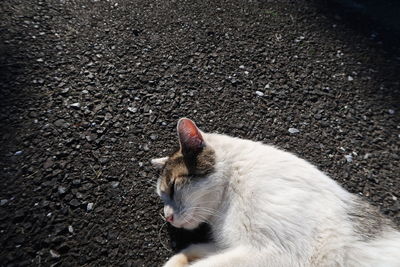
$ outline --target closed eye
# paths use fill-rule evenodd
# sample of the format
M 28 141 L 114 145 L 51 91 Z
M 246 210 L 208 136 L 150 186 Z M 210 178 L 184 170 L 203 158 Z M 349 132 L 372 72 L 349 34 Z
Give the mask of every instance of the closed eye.
M 175 181 L 174 179 L 171 185 L 170 191 L 170 195 L 171 201 L 173 199 L 175 191 Z

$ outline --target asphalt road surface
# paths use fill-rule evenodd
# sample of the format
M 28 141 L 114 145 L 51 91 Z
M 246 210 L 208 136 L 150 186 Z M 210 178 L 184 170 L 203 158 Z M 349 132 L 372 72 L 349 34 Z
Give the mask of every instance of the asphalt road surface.
M 177 145 L 175 130 L 177 119 L 184 116 L 191 118 L 205 131 L 213 131 L 273 144 L 309 160 L 352 192 L 363 196 L 400 225 L 400 185 L 399 54 L 391 38 L 381 37 L 379 25 L 355 22 L 340 10 L 332 10 L 326 1 L 292 1 L 220 0 L 210 1 L 178 0 L 111 0 L 107 1 L 61 0 L 3 0 L 0 7 L 0 266 L 158 266 L 187 241 L 199 240 L 207 237 L 205 228 L 188 236 L 164 225 L 160 215 L 162 206 L 155 193 L 156 172 L 150 167 L 149 158 L 163 155 Z

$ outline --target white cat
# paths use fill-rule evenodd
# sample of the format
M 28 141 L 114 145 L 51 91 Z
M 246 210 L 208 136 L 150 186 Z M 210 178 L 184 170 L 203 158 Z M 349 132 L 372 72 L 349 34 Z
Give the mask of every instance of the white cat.
M 176 227 L 195 229 L 202 221 L 211 224 L 213 242 L 205 244 L 194 244 L 172 257 L 164 266 L 169 267 L 189 266 L 194 267 L 220 267 L 341 266 L 400 267 L 400 234 L 392 223 L 366 202 L 346 191 L 314 166 L 292 154 L 264 144 L 218 134 L 202 133 L 190 119 L 180 119 L 177 127 L 180 144 L 180 150 L 168 157 L 152 160 L 153 165 L 163 168 L 161 177 L 158 181 L 157 192 L 165 203 L 164 210 L 166 220 Z

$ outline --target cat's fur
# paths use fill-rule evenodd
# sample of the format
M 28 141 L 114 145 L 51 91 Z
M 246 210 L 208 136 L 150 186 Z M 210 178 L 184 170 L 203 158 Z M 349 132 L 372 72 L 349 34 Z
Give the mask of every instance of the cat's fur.
M 158 182 L 157 191 L 165 203 L 164 212 L 173 226 L 193 229 L 203 222 L 208 222 L 212 230 L 214 243 L 192 245 L 171 258 L 164 266 L 170 267 L 186 266 L 197 267 L 244 267 L 341 266 L 400 267 L 400 234 L 389 220 L 385 218 L 373 207 L 356 196 L 347 192 L 338 184 L 305 160 L 299 158 L 292 154 L 264 144 L 218 134 L 206 134 L 197 129 L 194 123 L 188 119 L 181 119 L 178 123 L 178 132 L 181 148 L 171 156 L 153 160 L 153 164 L 163 168 L 162 175 Z

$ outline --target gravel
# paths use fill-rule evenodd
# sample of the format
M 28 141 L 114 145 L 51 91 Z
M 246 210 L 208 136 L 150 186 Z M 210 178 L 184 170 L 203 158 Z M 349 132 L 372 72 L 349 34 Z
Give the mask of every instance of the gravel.
M 193 241 L 204 241 L 207 237 L 207 224 L 192 233 L 165 226 L 160 216 L 163 208 L 154 188 L 158 174 L 148 163 L 151 158 L 167 154 L 177 145 L 175 132 L 177 119 L 184 116 L 194 119 L 202 130 L 223 133 L 273 144 L 309 160 L 350 191 L 364 197 L 400 225 L 399 186 L 400 160 L 399 79 L 400 75 L 398 46 L 392 46 L 380 34 L 380 28 L 371 23 L 348 20 L 342 8 L 330 9 L 327 1 L 179 1 L 33 1 L 21 0 L 1 2 L 0 83 L 0 205 L 0 266 L 160 266 L 176 250 Z M 298 130 L 291 134 L 290 128 Z
M 298 133 L 301 131 L 296 128 L 289 128 L 288 131 L 289 133 L 294 134 Z

